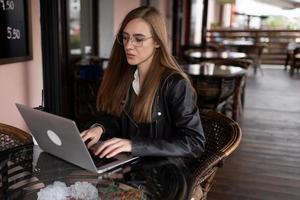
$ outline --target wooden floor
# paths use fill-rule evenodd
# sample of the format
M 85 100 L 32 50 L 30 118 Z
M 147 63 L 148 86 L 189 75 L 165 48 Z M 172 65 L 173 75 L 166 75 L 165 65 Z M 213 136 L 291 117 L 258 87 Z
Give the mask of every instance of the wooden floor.
M 241 125 L 243 132 L 243 137 L 242 142 L 238 150 L 231 155 L 226 161 L 223 167 L 219 170 L 215 180 L 215 184 L 208 196 L 208 200 L 245 200 L 250 199 L 273 200 L 300 200 L 300 75 L 296 75 L 292 79 L 287 72 L 281 69 L 264 69 L 264 76 L 258 73 L 254 78 L 251 74 L 247 82 L 245 109 Z

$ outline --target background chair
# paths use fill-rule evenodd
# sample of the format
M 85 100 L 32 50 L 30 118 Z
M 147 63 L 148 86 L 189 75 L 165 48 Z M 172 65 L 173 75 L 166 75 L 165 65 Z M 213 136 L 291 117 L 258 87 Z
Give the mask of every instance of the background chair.
M 206 200 L 207 194 L 210 190 L 213 183 L 214 176 L 219 168 L 222 167 L 224 161 L 239 145 L 241 141 L 242 133 L 241 129 L 237 123 L 223 115 L 212 111 L 201 111 L 200 115 L 205 136 L 206 136 L 206 145 L 205 152 L 201 156 L 197 162 L 198 164 L 194 172 L 194 179 L 193 181 L 189 199 L 193 198 L 196 200 Z M 198 193 L 204 193 L 200 199 L 201 194 Z
M 197 95 L 197 104 L 200 109 L 209 110 L 213 110 L 225 114 L 231 118 L 237 121 L 238 120 L 241 108 L 241 86 L 243 80 L 243 76 L 224 77 L 220 77 L 210 76 L 202 77 L 192 76 L 192 83 L 196 91 Z
M 292 64 L 290 70 L 290 75 L 293 75 L 295 70 L 297 70 L 298 74 L 299 73 L 300 65 L 300 47 L 298 47 L 294 49 L 292 57 Z
M 286 57 L 285 61 L 284 70 L 287 70 L 287 66 L 290 65 L 290 67 L 291 67 L 293 63 L 292 64 L 293 60 L 293 56 L 295 48 L 300 48 L 300 43 L 297 43 L 293 41 L 291 43 L 290 41 L 287 45 L 286 50 Z
M 263 70 L 261 66 L 261 59 L 263 52 L 263 51 L 267 46 L 267 44 L 263 43 L 256 43 L 255 45 L 251 46 L 247 49 L 247 54 L 249 58 L 253 60 L 253 65 L 252 65 L 254 69 L 254 74 L 256 74 L 258 68 L 260 70 L 262 75 L 263 75 Z
M 253 65 L 253 61 L 250 59 L 214 59 L 209 62 L 211 62 L 217 65 L 222 65 L 237 66 L 242 68 L 246 70 L 247 70 Z M 242 110 L 244 106 L 245 96 L 245 91 L 246 81 L 247 77 L 245 76 L 244 76 L 241 81 L 240 86 L 239 96 L 238 103 L 242 104 L 237 106 L 239 106 L 239 110 L 238 112 L 242 111 Z
M 9 189 L 22 186 L 22 184 L 32 182 L 32 180 L 28 180 L 27 174 L 32 171 L 32 149 L 33 143 L 32 136 L 28 133 L 22 130 L 12 126 L 6 124 L 0 123 L 0 199 L 14 199 L 16 198 L 6 196 L 6 191 Z M 24 149 L 28 149 L 29 147 L 29 151 Z
M 0 152 L 5 150 L 13 148 L 24 145 L 31 144 L 33 143 L 32 136 L 28 133 L 22 130 L 12 126 L 6 124 L 0 123 Z

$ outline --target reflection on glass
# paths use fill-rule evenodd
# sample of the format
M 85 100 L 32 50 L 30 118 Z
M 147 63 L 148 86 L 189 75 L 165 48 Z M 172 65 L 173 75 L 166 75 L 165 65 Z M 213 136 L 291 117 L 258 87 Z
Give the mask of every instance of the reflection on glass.
M 80 43 L 81 39 L 80 28 L 80 13 L 81 7 L 80 0 L 69 0 L 69 26 L 70 48 L 70 54 L 73 55 L 79 55 L 81 54 Z
M 193 173 L 192 172 L 193 168 L 188 166 L 184 159 L 178 158 L 146 158 L 141 162 L 131 166 L 131 170 L 123 176 L 124 182 L 134 187 L 135 188 L 139 188 L 143 190 L 148 198 L 147 199 L 179 200 L 183 200 L 188 199 L 188 195 Z

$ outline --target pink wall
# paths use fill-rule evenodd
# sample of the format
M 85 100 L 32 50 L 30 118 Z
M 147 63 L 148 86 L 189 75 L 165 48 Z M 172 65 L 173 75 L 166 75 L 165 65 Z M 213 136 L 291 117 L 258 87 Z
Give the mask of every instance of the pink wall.
M 40 105 L 41 99 L 41 92 L 43 87 L 42 66 L 41 41 L 40 19 L 40 15 L 39 0 L 31 0 L 32 18 L 32 27 L 33 49 L 33 60 L 28 61 L 2 65 L 0 65 L 0 122 L 15 126 L 20 128 L 24 130 L 28 130 L 24 122 L 16 108 L 14 104 L 17 102 L 19 103 L 28 105 L 32 107 Z
M 126 4 L 124 0 L 114 0 L 113 5 L 113 18 L 114 16 L 113 23 L 113 33 L 116 34 L 119 29 L 121 22 L 128 12 L 135 8 L 140 6 L 141 4 L 141 0 L 126 0 Z M 171 0 L 166 0 L 162 1 L 160 0 L 152 1 L 152 4 L 149 6 L 153 6 L 157 8 L 164 17 L 165 15 L 165 21 L 167 26 L 168 34 L 170 39 L 169 44 L 171 49 L 171 45 L 172 21 L 172 14 L 171 7 L 172 9 L 172 4 Z
M 140 6 L 140 0 L 126 0 L 126 4 L 124 0 L 114 0 L 114 20 L 113 33 L 116 34 L 119 29 L 120 26 L 123 19 L 129 11 L 130 11 L 135 8 Z

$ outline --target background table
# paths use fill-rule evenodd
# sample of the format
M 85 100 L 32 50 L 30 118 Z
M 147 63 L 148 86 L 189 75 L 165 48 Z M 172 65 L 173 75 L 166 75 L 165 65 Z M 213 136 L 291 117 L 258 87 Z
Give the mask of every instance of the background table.
M 190 51 L 192 52 L 188 52 L 187 55 L 192 58 L 195 59 L 203 60 L 216 59 L 222 58 L 223 59 L 233 59 L 246 58 L 247 55 L 244 53 L 240 52 L 224 51 L 220 52 L 212 51 Z
M 258 68 L 259 69 L 260 69 L 262 73 L 261 63 L 261 59 L 263 52 L 263 51 L 267 46 L 267 44 L 265 43 L 257 43 L 251 40 L 242 40 L 226 39 L 217 44 L 219 45 L 219 47 L 223 50 L 234 51 L 243 52 L 245 53 L 247 58 L 251 58 L 253 60 L 254 74 L 256 74 Z
M 234 46 L 238 47 L 249 46 L 253 46 L 255 44 L 254 41 L 250 40 L 241 40 L 229 39 L 225 39 L 220 42 L 220 43 L 225 46 Z
M 203 63 L 197 64 L 188 64 L 182 65 L 183 68 L 188 75 L 195 77 L 193 76 L 198 76 L 198 78 L 202 76 L 203 77 L 233 77 L 242 76 L 246 75 L 247 71 L 246 70 L 242 68 L 237 66 L 217 65 L 213 64 L 215 63 L 204 62 Z

